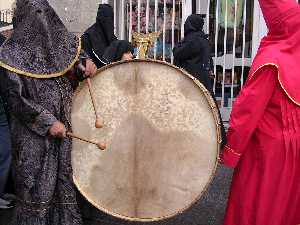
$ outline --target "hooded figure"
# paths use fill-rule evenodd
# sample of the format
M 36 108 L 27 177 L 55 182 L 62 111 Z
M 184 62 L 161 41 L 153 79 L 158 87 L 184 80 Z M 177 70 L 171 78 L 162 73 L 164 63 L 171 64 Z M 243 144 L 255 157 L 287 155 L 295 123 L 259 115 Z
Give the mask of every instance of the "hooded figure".
M 118 40 L 114 34 L 114 15 L 113 8 L 108 4 L 100 4 L 98 10 L 96 19 L 96 23 L 89 28 L 85 32 L 82 36 L 82 46 L 85 51 L 92 59 L 98 68 L 106 64 L 102 57 L 107 47 L 115 40 Z
M 208 35 L 203 32 L 204 19 L 201 15 L 197 14 L 191 14 L 187 19 L 184 25 L 184 31 L 185 35 L 184 39 L 175 46 L 173 50 L 174 56 L 174 64 L 179 67 L 184 69 L 196 78 L 210 91 L 212 91 L 209 75 L 210 65 L 209 67 L 210 59 L 210 48 L 208 39 Z
M 125 40 L 116 40 L 107 48 L 103 56 L 104 59 L 109 63 L 115 62 L 123 60 L 132 59 L 132 57 L 134 53 L 134 48 L 131 43 Z M 128 57 L 126 57 L 126 54 L 128 54 Z
M 184 25 L 184 29 L 185 35 L 184 39 L 175 46 L 173 50 L 174 58 L 174 64 L 179 67 L 184 69 L 201 82 L 211 94 L 216 104 L 217 105 L 211 85 L 209 74 L 211 67 L 210 47 L 209 44 L 208 35 L 203 32 L 204 19 L 201 15 L 197 14 L 191 14 L 187 19 Z M 224 126 L 222 120 L 221 115 L 219 109 L 218 111 L 221 122 L 222 146 L 224 146 L 226 142 L 226 134 Z
M 230 120 L 230 126 L 227 137 L 228 142 L 221 157 L 221 161 L 231 167 L 235 168 L 224 224 L 229 225 L 291 225 L 300 224 L 300 119 L 300 91 L 299 87 L 300 79 L 300 68 L 299 64 L 300 52 L 300 6 L 293 0 L 259 0 L 269 30 L 268 34 L 262 39 L 260 47 L 255 58 L 246 83 L 234 104 Z
M 0 50 L 0 66 L 6 69 L 6 73 L 0 75 L 0 89 L 8 104 L 9 123 L 12 142 L 12 164 L 17 200 L 12 225 L 81 225 L 81 218 L 76 202 L 74 186 L 72 178 L 71 155 L 72 141 L 68 138 L 63 138 L 66 130 L 71 131 L 71 121 L 70 114 L 73 90 L 70 79 L 77 80 L 74 74 L 82 75 L 77 67 L 78 62 L 86 62 L 80 54 L 80 40 L 74 35 L 69 33 L 59 18 L 46 0 L 17 0 L 17 7 L 15 13 L 15 28 L 11 37 L 5 41 Z

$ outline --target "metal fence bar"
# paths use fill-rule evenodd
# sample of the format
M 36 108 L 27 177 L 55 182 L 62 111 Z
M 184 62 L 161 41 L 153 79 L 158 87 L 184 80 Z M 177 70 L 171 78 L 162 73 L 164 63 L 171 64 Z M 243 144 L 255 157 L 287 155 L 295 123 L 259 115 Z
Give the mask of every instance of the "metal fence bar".
M 198 1 L 198 7 L 196 12 L 199 14 L 201 13 L 201 1 L 202 0 Z
M 166 53 L 166 42 L 165 44 L 166 40 L 166 18 L 167 20 L 166 15 L 166 0 L 164 0 L 163 11 L 163 54 L 162 52 L 163 56 L 163 61 L 165 61 L 166 57 L 165 59 Z
M 172 43 L 171 52 L 174 47 L 175 45 L 175 25 L 176 9 L 176 0 L 173 0 L 172 9 Z M 171 54 L 171 62 L 173 65 L 174 57 L 172 51 Z
M 183 40 L 184 36 L 184 21 L 183 21 L 185 17 L 185 1 L 183 0 L 181 2 L 182 7 L 181 8 L 182 12 L 182 16 L 181 29 L 181 37 Z
M 225 107 L 224 106 L 225 94 L 225 88 L 224 84 L 225 82 L 226 64 L 227 45 L 227 35 L 228 15 L 228 0 L 225 0 L 225 16 L 224 23 L 225 21 L 224 27 L 225 31 L 224 36 L 224 44 L 223 61 L 223 72 L 222 89 L 222 95 L 221 108 Z
M 124 10 L 125 10 L 124 7 L 124 0 L 121 0 L 121 36 L 120 34 L 121 38 L 121 39 L 125 39 L 125 26 L 124 19 L 125 21 Z
M 125 38 L 126 36 L 127 34 L 128 36 L 128 40 L 129 38 L 129 27 L 130 11 L 130 7 L 127 2 L 126 0 L 125 5 L 126 9 L 125 13 L 125 17 L 124 21 L 125 25 Z
M 147 0 L 146 5 L 146 33 L 150 32 L 149 31 L 149 19 L 150 7 L 149 0 Z
M 207 24 L 206 33 L 209 34 L 210 32 L 209 26 L 210 20 L 209 15 L 210 17 L 210 0 L 206 0 L 209 1 L 207 3 L 207 7 L 206 14 Z M 200 2 L 199 0 L 199 6 L 200 4 L 201 0 Z
M 158 30 L 157 17 L 158 19 L 158 0 L 155 0 L 155 10 L 154 15 L 155 13 L 154 18 L 155 16 L 154 20 L 155 18 L 154 24 L 155 22 L 154 26 L 155 28 L 155 32 L 159 31 Z M 158 58 L 157 57 L 157 41 L 155 41 L 154 48 L 154 59 Z
M 214 56 L 215 54 L 214 68 L 214 72 L 215 76 L 213 88 L 214 93 L 216 92 L 216 88 L 217 76 L 218 76 L 217 71 L 217 66 L 218 50 L 218 46 L 219 30 L 219 23 L 218 25 L 219 19 L 219 0 L 216 0 L 216 13 L 215 11 L 216 15 L 215 28 L 215 52 Z
M 242 52 L 242 65 L 241 82 L 241 87 L 243 86 L 244 82 L 244 76 L 245 60 L 245 51 L 246 35 L 246 30 L 247 14 L 247 0 L 244 0 L 244 4 L 243 17 L 243 35 Z
M 129 30 L 128 28 L 129 32 L 129 41 L 132 42 L 132 27 L 133 11 L 132 0 L 130 0 L 129 3 L 129 13 L 130 11 L 129 16 Z
M 234 13 L 234 36 L 233 45 L 232 62 L 232 68 L 231 85 L 231 93 L 230 104 L 232 108 L 233 99 L 234 95 L 234 89 L 235 71 L 235 67 L 236 49 L 236 45 L 237 27 L 237 10 L 238 4 L 237 0 L 235 0 L 234 8 L 235 6 Z
M 138 0 L 137 3 L 138 13 L 137 18 L 138 26 L 137 24 L 138 29 L 138 33 L 142 32 L 141 31 L 141 0 Z
M 116 27 L 117 23 L 117 9 L 116 4 L 117 6 L 117 2 L 118 1 L 114 0 L 113 4 L 114 6 L 114 34 L 116 34 L 116 33 L 117 25 Z

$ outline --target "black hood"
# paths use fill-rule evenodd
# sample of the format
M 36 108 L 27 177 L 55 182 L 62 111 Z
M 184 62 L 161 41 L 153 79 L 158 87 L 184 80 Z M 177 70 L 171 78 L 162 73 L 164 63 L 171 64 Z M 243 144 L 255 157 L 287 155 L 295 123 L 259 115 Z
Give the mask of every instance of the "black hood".
M 12 35 L 2 46 L 0 49 L 0 65 L 7 69 L 23 75 L 40 78 L 56 77 L 62 75 L 69 70 L 78 59 L 80 50 L 80 45 L 79 38 L 68 32 L 66 28 L 51 6 L 49 4 L 47 0 L 17 0 L 17 6 L 15 14 L 15 24 L 16 26 Z
M 104 53 L 106 48 L 115 40 L 117 40 L 116 36 L 114 34 L 114 14 L 113 9 L 110 5 L 106 4 L 100 4 L 99 6 L 95 24 L 94 24 L 86 31 L 84 35 L 87 35 L 88 39 L 93 51 L 98 55 L 96 56 L 100 58 L 102 57 Z
M 96 20 L 96 25 L 97 29 L 101 29 L 108 43 L 112 42 L 114 39 L 114 14 L 113 9 L 110 5 L 106 4 L 100 4 L 98 10 Z
M 185 23 L 184 26 L 184 31 L 185 35 L 190 34 L 188 33 L 203 31 L 204 21 L 203 17 L 199 14 L 192 14 L 187 18 Z

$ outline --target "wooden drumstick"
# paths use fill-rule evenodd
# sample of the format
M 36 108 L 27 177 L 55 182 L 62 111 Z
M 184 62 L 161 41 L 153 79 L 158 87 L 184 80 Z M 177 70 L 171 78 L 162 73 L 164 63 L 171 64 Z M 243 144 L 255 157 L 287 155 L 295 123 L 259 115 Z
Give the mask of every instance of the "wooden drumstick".
M 106 144 L 102 143 L 98 143 L 94 141 L 88 140 L 86 139 L 73 134 L 74 133 L 69 132 L 65 133 L 70 137 L 73 138 L 89 143 L 96 145 L 100 150 L 105 150 L 106 148 Z
M 95 127 L 98 128 L 102 128 L 103 126 L 103 122 L 99 115 L 97 111 L 96 105 L 96 101 L 92 90 L 92 87 L 91 83 L 90 78 L 87 78 L 87 82 L 89 90 L 89 91 L 91 98 L 95 114 L 96 119 L 95 123 Z
M 95 127 L 98 128 L 102 128 L 103 126 L 103 122 L 98 113 L 96 106 L 96 102 L 93 91 L 92 92 L 92 87 L 90 78 L 87 78 L 87 82 L 90 95 L 92 102 L 93 107 L 96 119 L 95 123 Z M 81 64 L 79 64 L 78 67 L 83 71 L 85 71 L 85 67 Z

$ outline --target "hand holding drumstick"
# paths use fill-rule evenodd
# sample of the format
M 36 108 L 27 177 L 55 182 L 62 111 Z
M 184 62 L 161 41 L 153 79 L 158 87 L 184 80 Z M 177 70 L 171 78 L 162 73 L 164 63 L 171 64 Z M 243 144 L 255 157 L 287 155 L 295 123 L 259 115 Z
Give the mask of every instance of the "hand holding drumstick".
M 103 143 L 99 143 L 94 141 L 88 140 L 86 139 L 73 134 L 74 133 L 68 132 L 67 132 L 64 124 L 59 121 L 55 121 L 57 122 L 54 122 L 52 126 L 51 126 L 49 130 L 49 134 L 53 137 L 60 138 L 64 138 L 67 136 L 71 137 L 72 138 L 78 139 L 82 141 L 96 145 L 100 150 L 104 150 L 106 149 L 106 145 Z
M 96 102 L 92 88 L 91 82 L 89 77 L 95 75 L 97 71 L 97 67 L 95 65 L 91 60 L 87 59 L 86 62 L 86 67 L 85 67 L 81 64 L 80 64 L 77 66 L 81 69 L 80 70 L 84 71 L 86 76 L 88 77 L 87 80 L 88 87 L 92 102 L 94 111 L 95 113 L 96 118 L 95 127 L 98 128 L 102 128 L 103 126 L 103 122 L 99 115 L 97 111 Z

